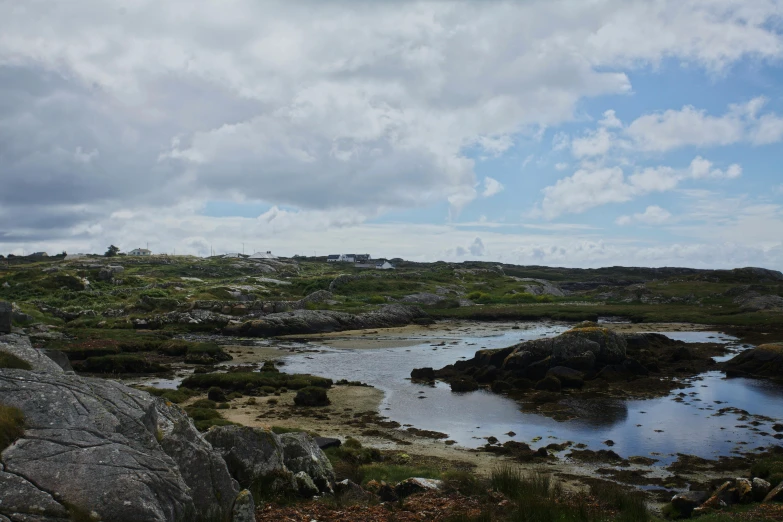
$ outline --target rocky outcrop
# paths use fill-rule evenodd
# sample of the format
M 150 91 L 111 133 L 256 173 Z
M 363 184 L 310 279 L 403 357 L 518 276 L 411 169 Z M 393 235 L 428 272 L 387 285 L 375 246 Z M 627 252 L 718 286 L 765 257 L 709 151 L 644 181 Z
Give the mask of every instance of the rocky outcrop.
M 742 310 L 747 311 L 778 310 L 783 308 L 783 297 L 776 295 L 762 295 L 755 291 L 751 291 L 741 295 L 734 299 L 734 303 L 739 305 Z
M 285 465 L 291 472 L 296 473 L 305 472 L 321 492 L 331 491 L 335 476 L 331 463 L 315 441 L 308 434 L 301 432 L 299 433 L 289 433 L 281 435 L 280 439 L 283 449 L 283 456 Z
M 54 373 L 63 373 L 63 368 L 51 358 L 47 356 L 45 351 L 35 349 L 31 345 L 28 337 L 16 334 L 10 334 L 8 335 L 0 335 L 0 351 L 4 351 L 12 354 L 29 363 L 34 371 L 38 371 Z
M 255 491 L 262 487 L 268 491 L 280 493 L 296 491 L 311 491 L 306 480 L 298 474 L 304 473 L 319 492 L 331 491 L 335 476 L 330 462 L 315 440 L 306 433 L 293 433 L 278 435 L 270 431 L 246 427 L 232 426 L 223 426 L 211 429 L 206 435 L 206 439 L 222 454 L 232 475 L 239 481 L 240 485 Z
M 230 520 L 239 488 L 220 455 L 200 435 L 184 412 L 164 400 L 113 381 L 82 377 L 68 373 L 16 336 L 0 338 L 0 347 L 34 364 L 33 371 L 0 369 L 0 402 L 24 412 L 25 434 L 0 454 L 0 515 L 12 520 L 59 521 L 95 512 L 96 519 L 118 521 Z
M 430 306 L 439 304 L 441 302 L 447 299 L 442 295 L 430 293 L 418 293 L 405 296 L 401 299 L 402 302 L 409 303 L 421 304 Z
M 677 494 L 671 500 L 671 505 L 681 517 L 695 517 L 721 510 L 736 504 L 747 504 L 761 501 L 770 502 L 770 484 L 759 478 L 748 479 L 744 478 L 735 478 L 723 482 L 712 494 L 702 491 L 693 491 Z M 783 484 L 779 488 L 783 492 Z M 782 494 L 778 500 L 783 500 Z
M 283 448 L 279 436 L 270 431 L 239 426 L 222 426 L 214 428 L 204 436 L 222 456 L 226 463 L 231 474 L 239 483 L 243 487 L 256 490 L 261 487 L 273 492 L 289 492 L 295 488 L 294 476 L 285 466 L 283 458 Z
M 458 362 L 435 371 L 435 376 L 450 383 L 453 391 L 468 391 L 477 389 L 481 384 L 490 384 L 491 389 L 498 393 L 517 391 L 536 390 L 540 392 L 559 392 L 564 389 L 580 389 L 589 381 L 604 381 L 609 382 L 630 381 L 647 376 L 650 372 L 648 366 L 656 368 L 652 354 L 653 350 L 668 360 L 677 349 L 683 349 L 684 343 L 661 336 L 642 334 L 624 336 L 592 323 L 583 323 L 556 337 L 531 340 L 507 348 L 478 350 L 472 359 Z M 644 364 L 634 357 L 645 357 Z
M 245 322 L 241 324 L 230 324 L 223 329 L 224 335 L 234 335 L 250 337 L 267 337 L 274 336 L 332 332 L 348 330 L 402 326 L 410 324 L 416 320 L 428 318 L 427 314 L 420 308 L 415 306 L 393 305 L 386 305 L 376 311 L 359 314 L 322 310 L 298 310 L 276 314 L 271 314 L 259 319 Z
M 783 380 L 783 343 L 773 343 L 759 346 L 755 348 L 744 351 L 733 358 L 726 363 L 725 372 L 728 377 L 753 377 L 768 378 L 778 380 Z

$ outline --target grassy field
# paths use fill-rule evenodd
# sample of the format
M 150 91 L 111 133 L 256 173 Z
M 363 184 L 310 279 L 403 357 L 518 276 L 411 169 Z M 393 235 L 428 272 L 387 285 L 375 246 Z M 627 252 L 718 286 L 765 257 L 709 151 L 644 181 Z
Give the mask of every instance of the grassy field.
M 70 342 L 52 343 L 53 348 L 69 349 L 69 345 L 99 341 L 109 353 L 126 352 L 131 343 L 161 342 L 178 333 L 215 329 L 211 324 L 165 324 L 158 332 L 134 332 L 132 321 L 194 308 L 209 309 L 241 319 L 258 303 L 293 303 L 319 290 L 331 290 L 331 298 L 324 302 L 308 303 L 306 307 L 360 313 L 394 302 L 419 304 L 435 319 L 512 320 L 552 319 L 570 321 L 592 320 L 606 316 L 622 317 L 637 322 L 689 322 L 716 325 L 775 329 L 783 317 L 781 311 L 749 311 L 734 301 L 744 292 L 783 296 L 783 282 L 768 273 L 745 270 L 711 271 L 614 267 L 591 270 L 517 266 L 488 263 L 418 263 L 398 262 L 398 270 L 380 271 L 309 258 L 258 262 L 247 259 L 199 258 L 192 257 L 110 258 L 95 256 L 70 262 L 60 259 L 23 264 L 0 265 L 0 300 L 13 301 L 27 317 L 16 322 L 19 327 L 34 321 L 64 327 Z M 108 264 L 124 267 L 110 279 L 100 272 Z M 547 284 L 527 279 L 544 279 L 566 291 L 549 293 Z

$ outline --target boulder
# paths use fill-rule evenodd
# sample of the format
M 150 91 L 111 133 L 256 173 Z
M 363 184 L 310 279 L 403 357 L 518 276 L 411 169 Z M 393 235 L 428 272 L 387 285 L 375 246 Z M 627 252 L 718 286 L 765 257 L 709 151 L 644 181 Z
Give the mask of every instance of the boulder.
M 780 379 L 783 375 L 783 343 L 774 343 L 770 344 L 761 345 L 755 348 L 744 351 L 733 358 L 726 363 L 725 373 L 729 377 L 763 377 L 776 379 Z
M 478 390 L 479 385 L 477 381 L 471 377 L 458 377 L 450 382 L 450 387 L 452 392 L 469 392 Z
M 578 342 L 583 345 L 585 340 L 596 344 L 597 348 L 591 346 L 590 350 L 595 354 L 597 363 L 602 364 L 610 364 L 621 363 L 626 357 L 627 347 L 627 343 L 624 337 L 607 328 L 594 326 L 578 326 L 573 329 L 566 332 L 554 339 L 561 343 L 573 343 Z M 577 342 L 574 338 L 582 340 Z
M 591 351 L 586 351 L 581 354 L 568 358 L 559 362 L 560 365 L 569 368 L 583 372 L 589 372 L 595 368 L 596 360 L 595 354 Z
M 690 517 L 691 513 L 709 499 L 710 495 L 704 491 L 689 491 L 675 495 L 671 500 L 672 506 L 684 517 Z
M 255 522 L 255 503 L 252 495 L 249 490 L 245 489 L 240 492 L 236 498 L 233 505 L 231 522 Z
M 548 391 L 557 392 L 561 391 L 562 387 L 561 382 L 556 377 L 548 376 L 536 383 L 535 389 L 541 391 Z
M 271 431 L 241 426 L 219 426 L 211 429 L 205 434 L 205 438 L 222 456 L 231 474 L 243 488 L 248 488 L 252 491 L 263 488 L 275 493 L 287 492 L 296 489 L 293 475 L 284 464 L 283 447 L 278 436 Z
M 583 374 L 579 371 L 563 366 L 557 366 L 552 368 L 547 372 L 547 376 L 555 377 L 560 383 L 563 388 L 580 388 L 584 386 Z
M 404 498 L 414 494 L 430 491 L 436 491 L 441 489 L 443 485 L 442 481 L 434 479 L 420 478 L 409 478 L 399 483 L 395 486 L 394 491 L 399 498 Z
M 433 368 L 429 367 L 413 369 L 410 375 L 412 380 L 423 381 L 435 381 L 435 373 Z
M 334 485 L 334 493 L 342 502 L 363 502 L 372 500 L 374 496 L 370 493 L 366 491 L 361 487 L 348 479 L 339 482 Z
M 12 315 L 12 307 L 11 303 L 0 301 L 0 334 L 11 333 Z
M 320 449 L 324 450 L 330 448 L 336 447 L 340 447 L 342 444 L 341 440 L 336 438 L 322 437 L 314 437 L 314 440 Z
M 110 265 L 101 269 L 98 274 L 98 279 L 104 281 L 111 281 L 117 275 L 124 271 L 124 266 L 121 266 Z
M 307 498 L 315 496 L 319 494 L 319 490 L 309 475 L 303 471 L 295 474 L 294 477 L 298 492 L 302 497 Z
M 767 503 L 772 502 L 783 502 L 783 481 L 770 491 L 764 499 L 763 502 Z
M 335 479 L 335 475 L 330 461 L 314 440 L 305 432 L 280 434 L 280 441 L 283 449 L 284 465 L 293 473 L 303 472 L 310 476 L 314 483 L 321 492 L 331 491 L 331 486 Z
M 771 489 L 771 484 L 767 481 L 757 477 L 752 480 L 752 487 L 753 499 L 757 502 L 761 502 L 768 494 Z
M 225 462 L 200 435 L 184 412 L 163 400 L 113 381 L 83 377 L 65 373 L 48 358 L 40 356 L 57 369 L 33 371 L 0 369 L 0 383 L 3 403 L 21 409 L 25 419 L 25 435 L 1 453 L 3 477 L 11 475 L 20 479 L 30 498 L 52 513 L 62 513 L 54 502 L 71 511 L 96 514 L 99 519 L 121 522 L 143 520 L 153 522 L 180 520 L 206 521 L 229 517 L 239 487 L 229 474 Z M 13 520 L 40 520 L 40 518 L 16 516 L 9 501 L 15 488 L 8 481 L 0 482 L 0 513 Z

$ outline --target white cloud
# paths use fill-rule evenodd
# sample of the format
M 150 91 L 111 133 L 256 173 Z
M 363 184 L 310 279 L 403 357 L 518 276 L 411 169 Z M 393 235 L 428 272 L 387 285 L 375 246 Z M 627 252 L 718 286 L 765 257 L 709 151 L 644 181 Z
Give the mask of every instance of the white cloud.
M 493 178 L 489 177 L 484 177 L 484 190 L 482 194 L 485 197 L 490 197 L 499 193 L 504 190 L 504 186 L 498 181 Z
M 571 143 L 572 153 L 576 158 L 580 158 L 605 155 L 611 148 L 613 144 L 613 135 L 603 127 L 599 127 L 596 131 L 589 131 L 582 137 L 573 139 Z
M 712 168 L 712 162 L 701 157 L 702 156 L 698 156 L 690 163 L 690 174 L 693 179 L 713 178 L 714 179 L 734 179 L 740 177 L 742 173 L 742 168 L 737 164 L 730 165 L 726 170 L 716 169 Z
M 603 119 L 598 122 L 601 127 L 614 128 L 621 128 L 623 125 L 621 121 L 617 118 L 614 110 L 608 110 L 603 113 Z
M 565 170 L 569 168 L 569 164 L 565 162 L 560 162 L 555 164 L 555 169 L 559 171 L 561 171 Z
M 703 147 L 728 145 L 744 141 L 759 145 L 780 141 L 783 137 L 783 119 L 772 112 L 759 117 L 758 113 L 766 103 L 766 99 L 761 96 L 743 104 L 732 105 L 723 116 L 713 116 L 692 106 L 686 106 L 679 110 L 671 110 L 642 116 L 633 121 L 626 130 L 626 134 L 633 142 L 633 147 L 640 150 L 662 152 L 685 146 Z
M 644 213 L 637 213 L 631 216 L 621 216 L 615 221 L 619 225 L 628 225 L 634 222 L 650 225 L 658 225 L 666 223 L 672 216 L 670 212 L 658 206 L 648 206 Z
M 743 169 L 734 163 L 725 170 L 712 168 L 712 163 L 699 156 L 692 161 L 688 169 L 677 169 L 667 166 L 654 167 L 641 169 L 626 177 L 622 168 L 618 166 L 606 167 L 592 165 L 578 170 L 571 176 L 559 180 L 553 185 L 547 187 L 542 190 L 544 196 L 539 206 L 534 210 L 533 215 L 547 219 L 552 219 L 567 213 L 577 214 L 605 204 L 626 202 L 643 195 L 674 190 L 684 180 L 709 178 L 714 179 L 731 179 L 739 177 Z
M 478 196 L 475 164 L 464 151 L 477 145 L 490 155 L 509 151 L 513 136 L 535 134 L 573 119 L 575 110 L 585 98 L 632 92 L 627 71 L 653 66 L 667 59 L 718 72 L 747 57 L 772 60 L 783 56 L 783 43 L 774 23 L 781 12 L 775 2 L 708 2 L 599 0 L 595 2 L 405 2 L 298 2 L 238 0 L 230 2 L 83 0 L 55 3 L 31 0 L 0 7 L 0 134 L 3 189 L 0 193 L 0 241 L 8 245 L 67 237 L 88 244 L 117 209 L 185 208 L 203 200 L 242 200 L 299 209 L 306 215 L 356 216 L 360 221 L 390 210 L 429 206 L 448 201 L 452 218 Z M 742 121 L 758 121 L 758 143 L 776 139 L 777 122 L 749 106 Z M 173 227 L 167 243 L 180 231 L 176 217 L 161 220 L 148 211 L 140 213 L 134 226 Z M 608 148 L 606 136 L 598 134 L 593 141 L 574 145 L 587 158 Z M 601 129 L 618 129 L 615 115 L 606 112 Z M 553 147 L 571 148 L 568 136 L 560 136 Z M 181 234 L 198 239 L 197 228 Z

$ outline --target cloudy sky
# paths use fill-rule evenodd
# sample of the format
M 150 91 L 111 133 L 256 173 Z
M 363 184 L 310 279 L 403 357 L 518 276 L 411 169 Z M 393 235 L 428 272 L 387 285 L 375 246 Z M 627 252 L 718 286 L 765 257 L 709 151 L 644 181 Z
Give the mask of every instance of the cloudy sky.
M 127 250 L 148 244 L 154 252 L 192 253 L 269 250 L 282 255 L 351 252 L 419 260 L 494 260 L 514 263 L 593 267 L 615 265 L 783 268 L 783 0 L 584 0 L 560 1 L 252 0 L 69 0 L 0 0 L 0 253 L 104 251 L 110 243 Z

